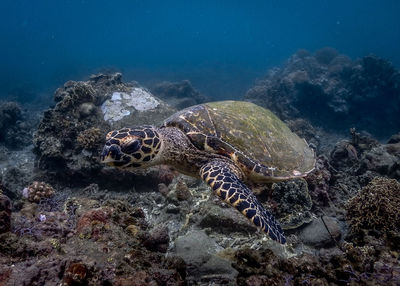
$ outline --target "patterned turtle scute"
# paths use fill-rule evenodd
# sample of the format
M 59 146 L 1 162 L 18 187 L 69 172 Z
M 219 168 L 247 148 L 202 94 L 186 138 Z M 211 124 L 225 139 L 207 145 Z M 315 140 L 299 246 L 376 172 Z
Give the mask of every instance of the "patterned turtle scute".
M 221 101 L 208 103 L 188 108 L 176 113 L 164 122 L 164 126 L 177 127 L 183 131 L 197 148 L 220 154 L 230 158 L 241 167 L 246 175 L 255 175 L 253 179 L 263 181 L 277 181 L 304 176 L 314 169 L 315 161 L 314 152 L 305 141 L 292 132 L 283 122 L 270 111 L 249 102 L 231 101 Z

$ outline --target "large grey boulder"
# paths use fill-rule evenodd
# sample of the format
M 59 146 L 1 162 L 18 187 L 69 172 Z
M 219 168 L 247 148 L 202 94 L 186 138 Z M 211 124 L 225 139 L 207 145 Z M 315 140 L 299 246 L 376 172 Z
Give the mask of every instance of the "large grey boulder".
M 328 247 L 336 244 L 334 242 L 339 240 L 341 236 L 341 229 L 338 222 L 336 218 L 326 216 L 315 219 L 308 225 L 299 233 L 299 238 L 307 245 L 318 247 Z
M 232 284 L 236 279 L 238 272 L 231 266 L 231 262 L 217 255 L 218 250 L 222 250 L 220 246 L 203 231 L 191 230 L 185 235 L 178 237 L 175 241 L 175 254 L 183 258 L 187 265 L 187 269 L 188 275 L 187 279 L 195 282 L 212 283 L 217 283 L 215 285 L 219 285 L 218 283 L 228 283 L 228 285 Z

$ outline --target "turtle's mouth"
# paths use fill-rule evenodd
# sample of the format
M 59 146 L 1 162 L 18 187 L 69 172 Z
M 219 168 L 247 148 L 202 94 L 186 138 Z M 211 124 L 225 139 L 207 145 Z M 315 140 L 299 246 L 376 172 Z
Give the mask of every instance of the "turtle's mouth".
M 108 164 L 120 161 L 122 155 L 120 147 L 117 145 L 114 144 L 110 146 L 104 146 L 100 159 L 101 163 Z

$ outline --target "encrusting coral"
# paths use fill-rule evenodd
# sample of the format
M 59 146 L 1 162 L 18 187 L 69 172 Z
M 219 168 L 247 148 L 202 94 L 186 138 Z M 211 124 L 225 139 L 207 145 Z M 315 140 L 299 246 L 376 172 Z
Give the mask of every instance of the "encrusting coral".
M 96 148 L 101 141 L 102 139 L 102 131 L 98 128 L 92 127 L 90 128 L 85 130 L 79 133 L 77 137 L 77 141 L 79 145 L 83 148 L 87 149 L 91 149 Z
M 362 230 L 375 230 L 387 233 L 392 230 L 400 230 L 400 215 L 399 211 L 400 201 L 400 184 L 397 180 L 380 177 L 376 177 L 355 196 L 347 205 L 347 218 L 349 219 L 352 230 L 356 233 Z

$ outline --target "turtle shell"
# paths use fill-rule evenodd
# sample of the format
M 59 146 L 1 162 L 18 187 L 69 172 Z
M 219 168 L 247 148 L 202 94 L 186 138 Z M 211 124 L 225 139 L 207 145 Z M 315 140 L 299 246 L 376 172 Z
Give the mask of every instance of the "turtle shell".
M 235 101 L 221 101 L 197 105 L 185 109 L 173 115 L 164 122 L 164 126 L 174 126 L 179 128 L 187 134 L 197 133 L 210 137 L 217 138 L 224 143 L 238 151 L 253 162 L 275 169 L 273 177 L 284 179 L 303 176 L 314 169 L 315 161 L 314 151 L 310 148 L 305 140 L 300 138 L 288 128 L 286 124 L 270 111 L 264 108 L 249 102 Z M 210 150 L 219 154 L 221 150 Z M 202 150 L 208 150 L 203 147 Z

